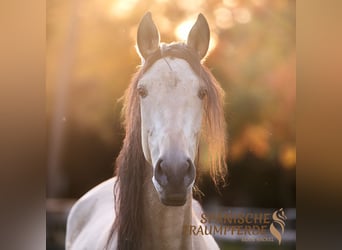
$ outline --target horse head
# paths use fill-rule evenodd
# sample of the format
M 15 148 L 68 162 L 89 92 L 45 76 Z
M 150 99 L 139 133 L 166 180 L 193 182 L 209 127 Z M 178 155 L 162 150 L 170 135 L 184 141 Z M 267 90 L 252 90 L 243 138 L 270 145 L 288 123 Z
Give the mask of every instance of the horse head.
M 183 206 L 190 195 L 196 176 L 195 160 L 197 154 L 204 107 L 203 103 L 206 93 L 205 85 L 199 74 L 195 72 L 189 61 L 173 53 L 178 49 L 186 51 L 192 55 L 193 60 L 197 60 L 199 64 L 208 51 L 210 35 L 208 24 L 204 16 L 200 14 L 190 32 L 186 43 L 160 44 L 159 32 L 152 19 L 151 14 L 147 12 L 139 24 L 137 35 L 137 49 L 141 57 L 143 65 L 147 62 L 151 64 L 139 79 L 136 90 L 140 96 L 141 128 L 141 135 L 143 152 L 146 160 L 152 168 L 153 175 L 152 181 L 162 204 L 170 206 Z

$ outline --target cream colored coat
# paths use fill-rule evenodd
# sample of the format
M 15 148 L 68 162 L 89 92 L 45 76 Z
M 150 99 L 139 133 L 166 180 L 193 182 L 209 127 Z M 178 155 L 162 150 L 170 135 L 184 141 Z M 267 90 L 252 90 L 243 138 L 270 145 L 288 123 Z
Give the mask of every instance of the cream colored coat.
M 113 188 L 116 178 L 114 177 L 100 184 L 89 191 L 75 203 L 70 212 L 67 223 L 66 246 L 66 250 L 103 250 L 107 240 L 113 222 L 115 218 Z M 145 240 L 148 244 L 150 250 L 175 250 L 180 249 L 184 250 L 188 249 L 204 250 L 208 249 L 212 250 L 219 249 L 217 244 L 211 235 L 184 236 L 182 232 L 184 224 L 200 225 L 199 219 L 202 212 L 202 209 L 197 201 L 190 199 L 183 207 L 169 207 L 161 209 L 156 209 L 154 213 L 146 216 L 151 218 L 151 225 L 156 225 L 151 228 L 152 232 L 152 238 L 146 238 Z M 181 247 L 181 242 L 184 241 L 184 237 L 190 239 L 185 249 Z M 116 249 L 117 235 L 115 235 L 112 244 L 111 249 Z M 155 205 L 163 206 L 156 196 Z M 150 200 L 156 194 L 152 190 Z M 191 222 L 187 218 L 186 214 L 190 214 Z M 160 231 L 159 228 L 161 223 L 164 225 Z M 193 206 L 189 207 L 190 203 Z

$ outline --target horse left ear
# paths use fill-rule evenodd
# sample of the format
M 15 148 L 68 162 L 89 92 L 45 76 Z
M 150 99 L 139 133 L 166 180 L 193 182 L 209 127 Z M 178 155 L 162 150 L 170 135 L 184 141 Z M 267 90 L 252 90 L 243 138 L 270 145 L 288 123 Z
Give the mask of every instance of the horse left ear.
M 191 48 L 193 48 L 198 54 L 201 60 L 205 56 L 209 48 L 210 34 L 209 26 L 207 21 L 203 14 L 199 14 L 197 19 L 188 36 L 187 41 L 187 45 Z
M 138 29 L 137 36 L 137 47 L 139 52 L 142 57 L 146 59 L 149 55 L 156 51 L 159 47 L 160 39 L 158 30 L 152 19 L 152 17 L 151 12 L 147 12 L 143 17 L 140 22 Z

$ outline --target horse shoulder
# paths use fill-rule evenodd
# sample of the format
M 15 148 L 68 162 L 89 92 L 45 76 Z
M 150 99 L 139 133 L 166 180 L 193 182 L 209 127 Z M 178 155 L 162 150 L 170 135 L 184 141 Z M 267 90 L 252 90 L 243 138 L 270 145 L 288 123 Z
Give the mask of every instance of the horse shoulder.
M 114 177 L 97 185 L 80 198 L 72 207 L 68 216 L 66 232 L 66 249 L 96 249 L 98 245 L 102 245 L 105 243 L 100 241 L 105 241 L 109 231 L 115 218 L 115 208 L 113 190 L 116 177 Z M 104 233 L 107 235 L 99 235 Z
M 193 237 L 193 248 L 195 249 L 202 250 L 209 249 L 214 250 L 219 249 L 219 247 L 216 242 L 212 235 L 208 234 L 210 235 L 202 235 L 202 237 L 197 236 Z M 192 225 L 197 227 L 199 226 L 203 226 L 200 221 L 201 217 L 204 212 L 200 204 L 197 200 L 193 199 L 192 204 L 192 212 L 193 210 L 192 217 Z

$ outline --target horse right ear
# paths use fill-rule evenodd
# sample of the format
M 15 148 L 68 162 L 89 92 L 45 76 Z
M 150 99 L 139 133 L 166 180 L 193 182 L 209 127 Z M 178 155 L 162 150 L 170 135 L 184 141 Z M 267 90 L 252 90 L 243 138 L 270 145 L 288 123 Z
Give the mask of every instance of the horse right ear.
M 210 35 L 210 31 L 208 23 L 206 19 L 203 14 L 199 14 L 197 19 L 188 36 L 187 43 L 188 46 L 193 49 L 198 53 L 200 59 L 204 58 L 207 52 L 209 47 Z
M 150 12 L 147 12 L 143 17 L 140 22 L 137 33 L 137 46 L 139 54 L 145 59 L 159 48 L 160 39 L 158 30 L 152 19 L 152 16 Z

